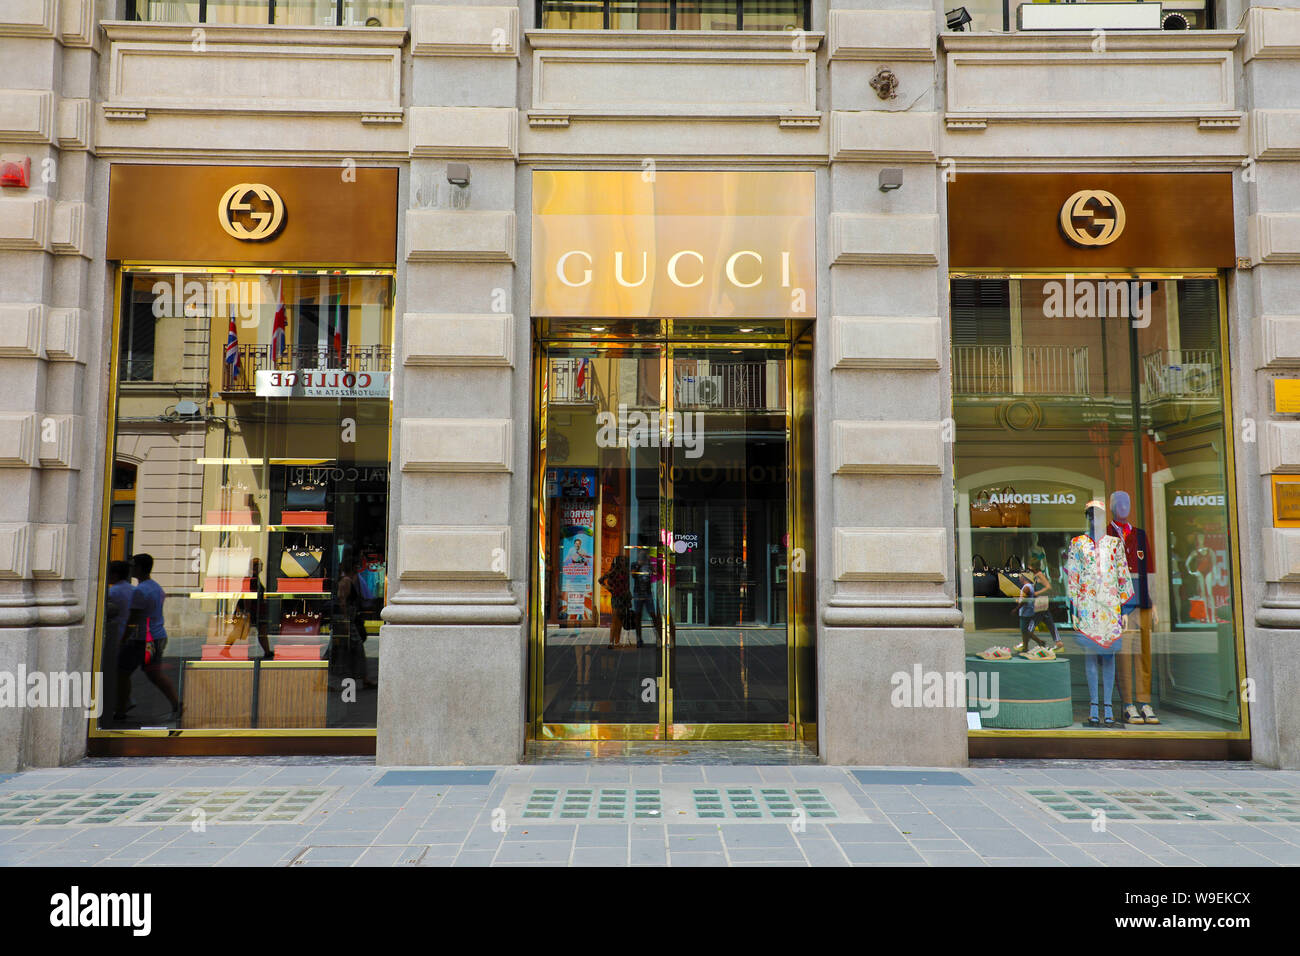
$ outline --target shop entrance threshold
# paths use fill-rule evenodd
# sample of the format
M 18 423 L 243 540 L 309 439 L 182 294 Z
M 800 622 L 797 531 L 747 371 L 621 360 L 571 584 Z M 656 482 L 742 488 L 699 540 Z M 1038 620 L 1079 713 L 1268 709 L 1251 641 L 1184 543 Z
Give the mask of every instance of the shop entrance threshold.
M 793 765 L 815 765 L 821 762 L 814 748 L 803 742 L 796 741 L 591 741 L 532 740 L 527 742 L 523 764 L 567 764 L 597 762 L 619 764 L 653 765 L 664 764 L 770 766 Z

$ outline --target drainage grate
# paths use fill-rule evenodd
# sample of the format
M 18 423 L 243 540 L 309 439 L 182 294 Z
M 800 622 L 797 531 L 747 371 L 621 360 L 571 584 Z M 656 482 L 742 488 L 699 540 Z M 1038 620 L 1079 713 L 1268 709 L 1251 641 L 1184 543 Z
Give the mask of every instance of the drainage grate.
M 1300 792 L 1276 790 L 1265 791 L 1182 789 L 1028 789 L 1018 790 L 1063 820 L 1090 820 L 1101 810 L 1108 819 L 1150 822 L 1197 821 L 1264 823 L 1300 823 Z
M 520 785 L 510 787 L 502 804 L 509 819 L 530 822 L 668 821 L 785 822 L 797 819 L 865 822 L 865 813 L 841 785 L 824 785 L 819 787 L 695 786 L 688 784 L 667 784 L 660 787 L 535 787 Z
M 663 814 L 661 790 L 654 788 L 580 788 L 533 788 L 522 810 L 522 818 L 528 820 L 588 820 L 661 819 Z
M 725 788 L 694 788 L 693 793 L 696 816 L 707 819 L 734 818 L 745 819 L 776 818 L 795 818 L 801 809 L 807 818 L 834 818 L 839 815 L 819 788 L 758 788 L 756 795 L 753 787 L 729 787 Z
M 207 823 L 299 823 L 337 791 L 337 787 L 284 787 L 275 788 L 208 790 L 161 790 L 62 792 L 21 792 L 0 794 L 0 826 L 99 825 L 150 825 L 189 824 L 201 818 Z

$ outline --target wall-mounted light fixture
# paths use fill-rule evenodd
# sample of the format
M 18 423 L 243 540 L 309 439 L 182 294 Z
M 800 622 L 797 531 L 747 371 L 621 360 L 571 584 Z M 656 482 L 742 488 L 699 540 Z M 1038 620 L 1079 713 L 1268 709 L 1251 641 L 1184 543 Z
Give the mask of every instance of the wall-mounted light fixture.
M 956 31 L 965 31 L 966 25 L 972 22 L 972 18 L 965 7 L 959 7 L 946 13 L 947 26 L 949 30 Z
M 903 168 L 891 167 L 881 169 L 878 178 L 878 184 L 880 191 L 885 192 L 900 189 L 903 184 Z
M 464 187 L 469 185 L 470 181 L 470 167 L 468 163 L 463 163 L 457 162 L 448 164 L 446 170 L 446 176 L 449 183 L 456 186 Z

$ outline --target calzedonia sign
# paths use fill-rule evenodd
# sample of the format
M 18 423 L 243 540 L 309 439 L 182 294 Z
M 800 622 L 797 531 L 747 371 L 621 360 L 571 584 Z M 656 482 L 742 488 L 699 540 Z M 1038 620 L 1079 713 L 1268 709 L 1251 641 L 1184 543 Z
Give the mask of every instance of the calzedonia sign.
M 648 171 L 536 171 L 533 176 L 532 309 L 533 316 L 615 318 L 763 318 L 812 317 L 815 312 L 815 180 L 811 172 Z
M 389 398 L 390 372 L 356 372 L 335 369 L 291 371 L 257 370 L 255 377 L 255 393 L 260 397 L 330 398 L 339 399 Z

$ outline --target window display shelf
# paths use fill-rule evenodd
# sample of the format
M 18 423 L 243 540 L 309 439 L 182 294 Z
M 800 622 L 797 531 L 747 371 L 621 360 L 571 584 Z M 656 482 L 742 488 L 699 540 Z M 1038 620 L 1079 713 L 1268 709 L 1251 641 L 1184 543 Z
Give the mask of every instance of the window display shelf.
M 269 591 L 264 595 L 268 598 L 314 599 L 321 599 L 332 597 L 332 592 L 324 591 Z
M 261 465 L 265 463 L 264 458 L 232 458 L 210 457 L 201 457 L 196 459 L 197 464 L 203 466 L 228 465 Z
M 310 466 L 336 463 L 339 460 L 335 458 L 322 458 L 318 457 L 306 458 L 288 458 L 272 457 L 268 459 L 270 465 L 297 465 Z
M 256 533 L 263 530 L 261 525 L 253 524 L 196 524 L 191 529 L 196 532 L 243 532 Z M 270 528 L 267 530 L 275 530 Z
M 306 532 L 332 532 L 334 526 L 327 524 L 274 524 L 266 526 L 266 530 L 272 532 L 291 532 L 295 533 Z
M 192 599 L 205 600 L 232 600 L 255 599 L 258 597 L 257 592 L 218 592 L 197 591 L 190 592 L 188 596 Z

